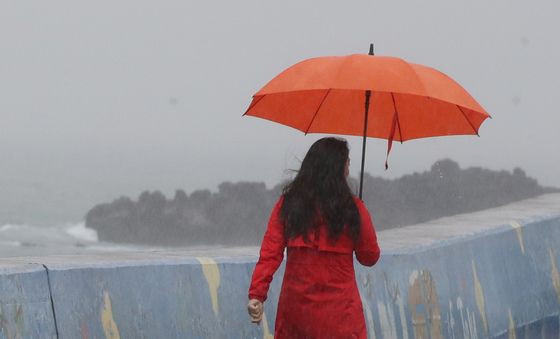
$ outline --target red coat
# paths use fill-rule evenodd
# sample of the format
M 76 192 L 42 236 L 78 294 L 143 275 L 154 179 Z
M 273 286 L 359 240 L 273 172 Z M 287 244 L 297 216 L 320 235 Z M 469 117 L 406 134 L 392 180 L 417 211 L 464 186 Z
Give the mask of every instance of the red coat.
M 325 225 L 321 225 L 317 231 L 310 233 L 308 243 L 304 242 L 302 236 L 286 241 L 283 235 L 283 225 L 280 221 L 280 208 L 284 198 L 280 198 L 272 212 L 260 251 L 260 256 L 254 271 L 249 291 L 249 298 L 265 302 L 272 277 L 283 260 L 285 247 L 287 247 L 287 262 L 279 300 L 275 326 L 275 339 L 321 338 L 367 338 L 367 333 L 360 296 L 356 283 L 353 262 L 353 251 L 360 263 L 367 266 L 373 266 L 379 258 L 380 252 L 374 227 L 368 211 L 362 201 L 355 197 L 361 220 L 360 240 L 355 244 L 345 232 L 333 245 L 328 239 L 328 232 Z

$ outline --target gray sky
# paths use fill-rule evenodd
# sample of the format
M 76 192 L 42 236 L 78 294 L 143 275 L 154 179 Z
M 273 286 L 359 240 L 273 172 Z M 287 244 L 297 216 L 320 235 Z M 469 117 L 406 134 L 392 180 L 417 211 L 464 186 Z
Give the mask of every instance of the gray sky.
M 560 117 L 555 100 L 560 92 L 560 49 L 558 42 L 560 4 L 555 1 L 424 1 L 420 2 L 384 1 L 135 1 L 4 1 L 0 3 L 0 169 L 4 185 L 17 177 L 21 182 L 17 197 L 26 197 L 26 185 L 42 186 L 45 192 L 55 192 L 61 180 L 69 186 L 61 201 L 96 190 L 106 193 L 91 195 L 92 200 L 137 193 L 146 188 L 163 190 L 213 188 L 221 181 L 252 180 L 275 184 L 283 178 L 286 168 L 297 168 L 297 160 L 319 135 L 303 136 L 300 132 L 260 119 L 241 117 L 254 93 L 278 72 L 303 59 L 316 56 L 366 53 L 370 42 L 376 43 L 376 54 L 397 56 L 442 70 L 463 85 L 495 119 L 484 122 L 479 137 L 451 137 L 412 141 L 394 146 L 387 173 L 383 168 L 387 142 L 375 139 L 368 140 L 366 171 L 387 178 L 427 169 L 436 160 L 450 156 L 463 167 L 474 166 L 511 170 L 518 165 L 542 184 L 560 186 L 557 140 Z M 359 171 L 360 139 L 351 138 L 353 175 Z

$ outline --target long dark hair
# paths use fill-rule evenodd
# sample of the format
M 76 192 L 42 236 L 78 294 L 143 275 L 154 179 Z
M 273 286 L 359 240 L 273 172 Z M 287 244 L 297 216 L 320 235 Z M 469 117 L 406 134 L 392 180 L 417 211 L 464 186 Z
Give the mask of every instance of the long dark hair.
M 351 191 L 345 177 L 345 166 L 349 153 L 347 141 L 338 138 L 328 137 L 316 141 L 310 148 L 302 162 L 301 167 L 293 181 L 283 188 L 284 201 L 280 213 L 280 218 L 284 225 L 284 235 L 288 240 L 302 235 L 307 242 L 308 231 L 318 228 L 321 216 L 327 227 L 330 240 L 334 241 L 342 234 L 346 225 L 350 237 L 355 241 L 359 238 L 360 226 L 360 216 Z

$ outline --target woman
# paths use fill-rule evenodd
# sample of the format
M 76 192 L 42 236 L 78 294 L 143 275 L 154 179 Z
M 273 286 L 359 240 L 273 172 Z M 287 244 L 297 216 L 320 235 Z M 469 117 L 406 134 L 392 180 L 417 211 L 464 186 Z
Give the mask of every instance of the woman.
M 273 209 L 263 241 L 258 262 L 254 270 L 250 287 L 248 310 L 253 322 L 261 322 L 263 306 L 273 275 L 283 260 L 284 250 L 287 246 L 287 262 L 279 300 L 275 326 L 275 339 L 322 338 L 367 338 L 367 333 L 359 291 L 356 284 L 353 263 L 353 251 L 361 265 L 372 266 L 379 260 L 380 252 L 373 224 L 364 203 L 353 195 L 346 181 L 349 171 L 348 145 L 345 140 L 334 138 L 323 138 L 313 144 L 306 155 L 294 180 L 285 187 L 282 195 Z

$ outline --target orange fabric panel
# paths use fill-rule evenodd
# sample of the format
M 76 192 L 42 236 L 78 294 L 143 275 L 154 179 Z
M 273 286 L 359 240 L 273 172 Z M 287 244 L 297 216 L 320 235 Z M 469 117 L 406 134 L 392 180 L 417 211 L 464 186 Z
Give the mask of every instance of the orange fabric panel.
M 399 58 L 356 54 L 342 57 L 330 56 L 305 60 L 290 67 L 274 78 L 256 94 L 246 114 L 277 122 L 297 129 L 306 133 L 319 133 L 362 136 L 364 131 L 365 101 L 365 90 L 371 91 L 371 95 L 368 118 L 367 136 L 398 141 L 437 136 L 477 134 L 480 126 L 489 115 L 463 87 L 443 73 L 426 66 L 409 63 Z

